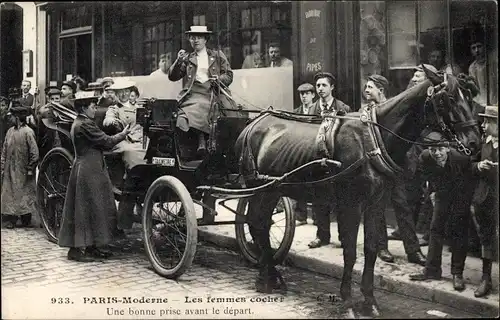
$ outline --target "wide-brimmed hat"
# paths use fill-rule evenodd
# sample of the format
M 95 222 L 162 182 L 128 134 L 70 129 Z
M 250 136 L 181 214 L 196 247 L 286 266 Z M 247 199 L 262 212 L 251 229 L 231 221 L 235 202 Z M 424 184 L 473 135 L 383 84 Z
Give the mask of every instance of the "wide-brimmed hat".
M 209 31 L 207 28 L 207 26 L 191 26 L 189 31 L 184 32 L 187 34 L 205 34 L 207 35 L 212 34 L 212 31 Z
M 94 90 L 87 90 L 83 91 L 79 91 L 75 96 L 74 103 L 75 109 L 80 109 L 85 106 L 87 106 L 92 102 L 93 102 L 97 103 L 99 98 L 99 93 Z
M 76 83 L 75 83 L 72 81 L 65 81 L 63 82 L 62 83 L 61 88 L 65 85 L 71 87 L 74 93 L 76 90 Z
M 314 94 L 315 90 L 315 89 L 313 85 L 309 83 L 303 83 L 298 87 L 297 91 L 301 92 L 305 92 L 312 91 Z
M 117 81 L 110 86 L 105 88 L 107 89 L 105 90 L 118 90 L 130 88 L 136 85 L 137 84 L 133 81 L 127 80 L 119 80 L 121 81 Z
M 318 79 L 323 78 L 328 78 L 330 79 L 332 84 L 335 84 L 336 82 L 336 78 L 331 73 L 327 72 L 319 72 L 314 76 L 314 80 L 316 83 Z
M 487 106 L 485 107 L 485 111 L 486 112 L 482 113 L 477 114 L 482 117 L 498 119 L 498 106 Z

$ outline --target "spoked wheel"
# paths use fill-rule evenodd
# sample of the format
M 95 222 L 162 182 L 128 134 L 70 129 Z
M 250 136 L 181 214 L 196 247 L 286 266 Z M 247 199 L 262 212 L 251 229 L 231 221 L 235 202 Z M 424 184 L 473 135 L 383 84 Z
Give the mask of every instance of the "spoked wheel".
M 40 164 L 37 183 L 37 200 L 41 221 L 50 242 L 57 243 L 66 193 L 68 183 L 73 162 L 73 156 L 69 151 L 63 148 L 54 148 L 47 153 Z
M 191 265 L 196 252 L 197 238 L 197 223 L 194 203 L 188 191 L 182 182 L 173 176 L 162 176 L 153 182 L 145 197 L 142 217 L 142 221 L 145 249 L 149 259 L 155 271 L 161 276 L 174 279 L 182 275 Z
M 274 251 L 274 259 L 278 265 L 283 262 L 289 251 L 293 241 L 295 229 L 295 219 L 293 215 L 292 206 L 290 199 L 286 197 L 282 197 L 274 210 L 272 218 L 272 223 L 270 231 L 270 238 L 271 246 Z M 252 237 L 247 223 L 242 224 L 245 220 L 248 208 L 248 198 L 239 199 L 236 211 L 240 214 L 236 216 L 236 220 L 235 230 L 237 242 L 244 257 L 252 264 L 257 264 L 260 256 L 260 250 L 256 245 Z M 240 215 L 245 213 L 245 216 Z

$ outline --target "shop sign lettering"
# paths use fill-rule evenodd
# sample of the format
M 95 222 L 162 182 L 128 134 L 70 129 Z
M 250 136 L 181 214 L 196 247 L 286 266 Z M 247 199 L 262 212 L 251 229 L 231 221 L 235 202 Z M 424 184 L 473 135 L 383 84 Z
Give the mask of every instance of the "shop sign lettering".
M 305 15 L 306 19 L 313 17 L 320 18 L 320 15 L 321 11 L 317 9 L 312 9 L 307 11 L 306 10 Z
M 322 66 L 321 62 L 317 62 L 315 63 L 307 63 L 306 67 L 306 71 L 309 72 L 317 72 L 322 70 Z

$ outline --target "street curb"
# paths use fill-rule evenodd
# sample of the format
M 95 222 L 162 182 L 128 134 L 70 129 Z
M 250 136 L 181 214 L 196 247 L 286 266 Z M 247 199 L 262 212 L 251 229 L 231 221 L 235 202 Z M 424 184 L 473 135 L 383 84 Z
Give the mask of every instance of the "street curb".
M 440 290 L 434 287 L 431 288 L 420 284 L 420 282 L 414 282 L 400 276 L 389 277 L 375 274 L 374 281 L 374 288 L 383 290 L 434 303 L 437 303 L 452 307 L 456 309 L 470 313 L 483 315 L 485 317 L 498 317 L 500 306 L 495 306 L 483 299 L 471 298 L 465 297 L 457 293 Z M 315 258 L 302 256 L 293 252 L 290 252 L 284 264 L 291 266 L 315 272 L 336 278 L 341 279 L 343 271 L 343 266 L 338 264 L 328 263 Z M 199 230 L 199 239 L 234 251 L 239 252 L 239 248 L 236 239 L 232 237 L 204 230 Z M 361 271 L 353 269 L 353 280 L 359 284 L 361 280 Z M 471 287 L 465 290 L 473 290 Z

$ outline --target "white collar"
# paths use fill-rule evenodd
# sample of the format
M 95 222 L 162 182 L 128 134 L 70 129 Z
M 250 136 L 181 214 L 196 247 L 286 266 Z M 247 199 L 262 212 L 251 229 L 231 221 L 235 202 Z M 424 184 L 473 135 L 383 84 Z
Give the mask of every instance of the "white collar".
M 324 105 L 322 100 L 320 99 L 319 98 L 319 102 L 321 110 L 324 110 L 326 107 L 331 108 L 332 105 L 334 100 L 333 95 L 330 100 L 326 102 L 326 104 Z
M 498 147 L 498 137 L 495 137 L 491 135 L 488 135 L 486 138 L 485 142 L 488 143 L 492 142 L 492 145 L 494 149 L 497 149 Z
M 205 57 L 203 56 L 208 56 L 207 50 L 206 47 L 204 48 L 198 52 L 196 52 L 196 55 L 198 56 Z

